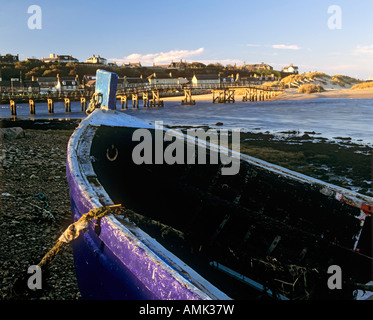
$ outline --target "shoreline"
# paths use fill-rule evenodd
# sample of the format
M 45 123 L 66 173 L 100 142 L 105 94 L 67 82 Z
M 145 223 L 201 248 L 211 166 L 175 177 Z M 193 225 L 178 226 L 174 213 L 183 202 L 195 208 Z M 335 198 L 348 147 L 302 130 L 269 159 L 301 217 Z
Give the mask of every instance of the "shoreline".
M 277 96 L 273 97 L 270 101 L 300 100 L 318 99 L 322 98 L 347 99 L 373 99 L 373 88 L 367 89 L 327 89 L 324 92 L 307 94 L 308 93 L 298 93 L 298 89 L 293 88 L 291 89 L 285 89 L 283 93 Z M 197 95 L 192 95 L 192 99 L 196 101 L 212 101 L 212 92 L 207 94 Z M 180 101 L 184 99 L 184 96 L 174 96 L 172 97 L 163 97 L 162 100 L 169 101 Z M 239 94 L 235 95 L 235 101 L 242 101 L 243 94 Z

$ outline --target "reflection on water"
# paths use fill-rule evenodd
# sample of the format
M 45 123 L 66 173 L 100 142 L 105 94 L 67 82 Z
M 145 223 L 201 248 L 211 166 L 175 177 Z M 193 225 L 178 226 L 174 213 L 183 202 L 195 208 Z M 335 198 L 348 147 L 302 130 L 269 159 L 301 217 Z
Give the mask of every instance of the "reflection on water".
M 275 101 L 250 103 L 237 101 L 233 104 L 214 104 L 209 101 L 199 101 L 193 106 L 183 106 L 180 101 L 165 101 L 164 108 L 143 108 L 141 101 L 139 109 L 133 109 L 130 101 L 129 108 L 123 112 L 147 121 L 163 121 L 165 125 L 215 126 L 218 122 L 223 123 L 223 128 L 240 128 L 244 131 L 277 133 L 293 131 L 301 133 L 308 132 L 314 132 L 320 136 L 330 139 L 335 138 L 351 138 L 353 142 L 364 144 L 373 144 L 373 132 L 372 128 L 373 118 L 373 99 L 313 99 L 309 100 Z M 80 102 L 71 102 L 71 113 L 65 113 L 64 102 L 54 102 L 55 114 L 48 115 L 47 103 L 36 103 L 36 115 L 30 116 L 28 103 L 17 104 L 17 118 L 38 119 L 78 119 L 87 116 L 81 110 Z M 0 118 L 10 118 L 10 105 L 0 105 Z M 117 109 L 121 110 L 120 101 L 117 101 Z

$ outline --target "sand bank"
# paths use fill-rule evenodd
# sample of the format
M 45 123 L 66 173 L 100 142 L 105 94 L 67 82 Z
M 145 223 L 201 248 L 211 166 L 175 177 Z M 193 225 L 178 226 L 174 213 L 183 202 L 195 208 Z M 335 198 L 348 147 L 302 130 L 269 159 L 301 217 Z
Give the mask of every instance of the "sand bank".
M 292 100 L 312 99 L 323 98 L 335 98 L 358 99 L 367 99 L 373 98 L 373 88 L 369 89 L 326 89 L 326 92 L 308 94 L 304 93 L 298 93 L 298 89 L 293 88 L 291 89 L 285 89 L 283 93 L 277 96 L 272 98 L 273 101 Z M 196 95 L 192 95 L 192 99 L 196 101 L 212 101 L 214 95 L 210 94 Z M 184 96 L 175 96 L 171 97 L 165 97 L 161 99 L 168 101 L 180 101 L 184 99 Z M 243 95 L 237 95 L 236 93 L 235 98 L 236 101 L 242 101 Z
M 373 89 L 346 89 L 338 90 L 334 89 L 326 90 L 325 92 L 308 94 L 304 93 L 298 93 L 298 89 L 286 89 L 282 94 L 273 98 L 272 100 L 297 100 L 306 99 L 329 98 L 335 98 L 358 99 L 364 99 L 373 98 Z

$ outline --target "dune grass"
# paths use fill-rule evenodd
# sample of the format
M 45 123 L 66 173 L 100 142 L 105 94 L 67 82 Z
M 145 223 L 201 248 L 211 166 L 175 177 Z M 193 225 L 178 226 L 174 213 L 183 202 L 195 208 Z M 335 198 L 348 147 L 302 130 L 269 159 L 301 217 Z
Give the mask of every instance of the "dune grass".
M 352 86 L 351 89 L 366 89 L 373 88 L 373 82 L 362 82 L 364 83 L 359 83 Z
M 313 93 L 317 93 L 325 91 L 324 89 L 321 85 L 309 84 L 303 84 L 305 85 L 301 85 L 298 90 L 299 93 L 306 93 L 308 94 Z

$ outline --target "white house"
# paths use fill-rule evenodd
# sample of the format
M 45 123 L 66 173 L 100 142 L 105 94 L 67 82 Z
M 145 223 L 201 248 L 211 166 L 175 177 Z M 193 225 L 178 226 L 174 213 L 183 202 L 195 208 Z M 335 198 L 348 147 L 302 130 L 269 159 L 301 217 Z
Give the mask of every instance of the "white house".
M 179 82 L 178 78 L 174 78 L 172 77 L 172 73 L 169 73 L 169 76 L 162 76 L 158 77 L 155 72 L 149 76 L 147 78 L 151 86 L 154 85 L 178 85 L 179 83 Z
M 220 79 L 219 75 L 215 74 L 203 74 L 199 75 L 194 75 L 192 79 L 192 82 L 193 86 L 206 85 L 206 86 L 211 85 L 220 84 Z
M 294 64 L 290 64 L 290 66 L 282 68 L 282 71 L 287 73 L 291 73 L 298 74 L 298 67 L 293 65 Z
M 103 65 L 108 65 L 107 59 L 104 58 L 100 56 L 101 55 L 95 56 L 93 53 L 92 57 L 88 58 L 86 61 L 86 63 L 98 64 Z
M 49 58 L 46 58 L 42 57 L 42 62 L 47 62 L 47 63 L 51 62 L 68 63 L 78 63 L 79 61 L 79 60 L 73 57 L 71 56 L 73 55 L 57 55 L 53 53 L 52 52 L 49 56 Z
M 72 78 L 71 77 L 61 78 L 57 74 L 57 84 L 55 87 L 56 90 L 62 92 L 78 90 L 79 88 L 79 84 L 78 77 Z

